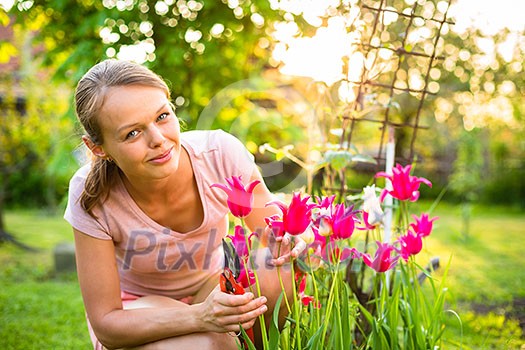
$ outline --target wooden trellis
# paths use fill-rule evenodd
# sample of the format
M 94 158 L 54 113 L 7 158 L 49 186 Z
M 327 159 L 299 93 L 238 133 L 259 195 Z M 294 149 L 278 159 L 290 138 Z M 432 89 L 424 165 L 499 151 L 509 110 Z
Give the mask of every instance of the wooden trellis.
M 404 142 L 396 145 L 396 162 L 407 164 L 415 160 L 416 152 L 415 147 L 419 129 L 428 128 L 422 124 L 423 105 L 428 96 L 435 95 L 439 89 L 436 74 L 439 69 L 439 63 L 444 57 L 440 55 L 443 50 L 443 37 L 448 25 L 453 24 L 448 17 L 451 0 L 415 0 L 410 1 L 390 0 L 364 0 L 359 3 L 359 17 L 355 20 L 356 31 L 360 28 L 361 38 L 355 45 L 354 51 L 359 51 L 366 62 L 359 76 L 347 82 L 353 86 L 356 98 L 345 107 L 341 115 L 342 125 L 342 132 L 339 145 L 341 150 L 348 150 L 352 143 L 359 143 L 355 138 L 364 123 L 375 124 L 378 133 L 375 137 L 375 158 L 377 162 L 376 171 L 383 170 L 385 159 L 385 147 L 388 141 L 388 130 L 395 130 L 395 134 L 403 136 Z M 346 187 L 343 180 L 340 188 L 327 189 L 339 191 L 341 195 L 352 190 Z M 411 105 L 409 112 L 396 110 L 401 104 L 404 108 Z M 350 58 L 347 69 L 352 69 L 352 62 Z

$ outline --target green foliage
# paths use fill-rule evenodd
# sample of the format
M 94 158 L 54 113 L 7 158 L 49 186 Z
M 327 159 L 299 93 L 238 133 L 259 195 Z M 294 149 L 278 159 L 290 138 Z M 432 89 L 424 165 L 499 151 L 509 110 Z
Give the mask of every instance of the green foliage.
M 457 157 L 453 166 L 454 170 L 449 180 L 449 185 L 454 192 L 462 198 L 462 209 L 463 227 L 462 232 L 466 238 L 470 233 L 471 203 L 477 199 L 482 190 L 482 181 L 483 159 L 481 141 L 477 131 L 463 131 L 459 141 Z
M 490 171 L 493 175 L 486 182 L 484 186 L 484 190 L 479 199 L 486 203 L 513 203 L 522 208 L 525 208 L 525 184 L 523 180 L 525 176 L 525 145 L 522 141 L 524 136 L 523 131 L 522 133 L 504 128 L 495 128 L 490 135 L 491 141 L 490 145 L 491 163 Z
M 280 148 L 293 143 L 300 156 L 320 146 L 303 140 L 305 122 L 301 118 L 305 109 L 285 92 L 278 96 L 273 95 L 272 87 L 263 87 L 262 81 L 273 81 L 275 85 L 283 85 L 276 76 L 260 78 L 264 69 L 273 74 L 273 68 L 268 69 L 268 58 L 275 43 L 270 36 L 275 21 L 281 20 L 285 11 L 274 11 L 267 0 L 242 1 L 233 9 L 224 1 L 179 1 L 172 5 L 144 0 L 131 2 L 77 0 L 27 1 L 17 0 L 10 13 L 24 30 L 35 31 L 36 37 L 32 45 L 39 48 L 36 62 L 40 58 L 59 81 L 66 81 L 71 89 L 83 73 L 95 63 L 107 57 L 122 57 L 133 45 L 143 48 L 142 60 L 170 82 L 179 116 L 186 120 L 190 130 L 200 123 L 204 109 L 215 97 L 234 83 L 259 80 L 250 91 L 236 91 L 236 97 L 213 114 L 211 127 L 225 129 L 240 137 L 254 154 L 259 146 L 271 141 L 273 147 Z M 500 50 L 494 50 L 494 62 L 490 63 L 479 43 L 493 43 L 497 47 L 516 34 L 504 30 L 492 36 L 470 27 L 462 33 L 455 32 L 453 24 L 444 38 L 443 57 L 432 69 L 432 79 L 439 84 L 438 97 L 428 96 L 421 115 L 421 124 L 430 126 L 430 130 L 419 130 L 416 145 L 417 158 L 423 161 L 424 174 L 438 174 L 443 186 L 453 170 L 451 166 L 461 130 L 483 127 L 492 131 L 498 127 L 509 128 L 511 134 L 494 136 L 509 148 L 521 151 L 505 154 L 505 162 L 523 158 L 523 147 L 515 144 L 523 137 L 523 96 L 521 48 L 517 48 L 511 57 L 504 57 Z M 341 126 L 340 118 L 349 108 L 333 104 L 340 83 L 335 84 L 322 99 L 306 92 L 314 85 L 309 79 L 283 82 L 302 94 L 320 119 L 319 129 L 324 133 Z M 481 199 L 520 203 L 523 196 L 501 196 L 500 185 L 513 181 L 511 187 L 522 188 L 519 178 L 523 167 L 509 167 L 518 173 L 501 182 L 493 163 L 486 163 L 484 181 L 488 193 Z M 395 101 L 357 117 L 378 118 L 385 107 L 389 107 L 391 122 L 412 124 L 418 106 L 408 94 L 396 94 Z M 355 124 L 352 141 L 366 153 L 377 146 L 377 137 L 371 137 L 375 125 L 368 128 Z M 382 28 L 384 36 L 391 38 L 384 45 L 393 48 L 403 40 L 402 20 Z M 405 156 L 412 132 L 402 126 L 396 129 L 396 155 Z M 400 76 L 409 75 L 423 76 L 421 62 L 402 56 Z M 286 21 L 295 21 L 300 29 L 297 35 L 310 36 L 318 29 L 312 26 L 299 14 L 287 13 Z M 56 156 L 68 154 L 60 150 L 74 149 L 76 138 L 53 152 L 53 173 L 63 161 Z M 323 17 L 325 24 L 331 16 L 348 14 L 348 6 L 333 6 Z M 25 51 L 2 42 L 0 59 Z M 290 179 L 270 178 L 277 188 L 282 188 L 296 177 L 295 171 Z M 406 51 L 424 51 L 419 43 L 405 46 Z M 385 99 L 374 93 L 365 98 L 380 101 Z M 391 6 L 405 8 L 405 2 L 395 0 Z M 323 143 L 335 142 L 333 136 L 324 135 Z M 9 19 L 3 15 L 0 19 L 5 24 Z M 66 115 L 74 121 L 71 109 Z M 259 159 L 267 160 L 264 155 L 256 154 Z
M 352 297 L 352 293 L 344 278 L 345 270 L 342 265 L 323 268 L 312 273 L 308 283 L 317 287 L 307 289 L 308 293 L 315 295 L 315 302 L 322 302 L 321 308 L 317 309 L 311 304 L 305 308 L 300 302 L 293 303 L 293 311 L 285 328 L 281 333 L 280 342 L 287 345 L 281 349 L 318 349 L 322 348 L 337 349 L 432 349 L 442 343 L 444 313 L 446 289 L 443 284 L 444 280 L 439 281 L 430 280 L 431 288 L 423 288 L 417 283 L 411 283 L 417 279 L 413 264 L 395 271 L 391 290 L 388 289 L 387 277 L 383 274 L 377 276 L 375 293 L 368 302 L 375 306 L 370 310 L 370 305 L 362 304 Z M 359 344 L 356 339 L 357 332 L 366 333 L 364 344 Z
M 525 209 L 525 185 L 523 180 L 525 177 L 525 164 L 522 164 L 517 167 L 499 169 L 495 177 L 484 185 L 484 189 L 480 199 L 486 204 L 492 203 L 500 205 L 502 204 L 513 203 L 523 209 Z
M 27 26 L 40 22 L 37 38 L 47 48 L 42 51 L 46 64 L 56 68 L 55 77 L 66 80 L 72 85 L 95 63 L 107 57 L 124 57 L 132 47 L 137 48 L 139 53 L 134 59 L 145 62 L 170 83 L 175 101 L 180 108 L 179 114 L 186 119 L 190 125 L 194 125 L 201 110 L 220 89 L 232 83 L 249 77 L 250 73 L 259 71 L 267 57 L 266 46 L 260 41 L 266 36 L 265 28 L 278 13 L 271 10 L 267 1 L 240 1 L 236 7 L 230 8 L 227 3 L 220 1 L 179 1 L 172 5 L 162 2 L 141 1 L 128 3 L 77 0 L 73 1 L 56 0 L 52 1 L 34 1 L 30 8 L 21 10 L 22 2 L 11 11 L 21 23 Z
M 9 42 L 17 49 L 7 58 L 13 61 L 9 65 L 17 70 L 0 76 L 0 95 L 1 99 L 0 110 L 0 208 L 4 205 L 32 206 L 36 205 L 54 207 L 64 195 L 71 172 L 71 167 L 64 167 L 65 162 L 72 162 L 71 154 L 67 155 L 60 166 L 60 173 L 50 167 L 49 159 L 56 156 L 55 149 L 64 143 L 64 134 L 72 133 L 72 124 L 70 119 L 64 116 L 69 107 L 69 89 L 57 84 L 41 84 L 49 81 L 50 76 L 49 71 L 41 70 L 39 63 L 32 54 L 38 51 L 34 42 L 34 31 L 42 21 L 42 15 L 24 26 L 14 23 L 12 17 L 6 22 L 12 31 L 12 37 Z
M 72 169 L 77 166 L 72 158 L 71 152 L 62 155 L 60 164 L 56 164 L 57 148 L 64 146 L 65 139 L 61 139 L 62 133 L 71 132 L 72 126 L 69 118 L 60 118 L 67 109 L 67 100 L 61 99 L 63 92 L 58 88 L 44 87 L 37 83 L 37 78 L 27 74 L 22 81 L 25 94 L 22 99 L 23 111 L 12 108 L 11 96 L 7 96 L 1 112 L 0 132 L 0 184 L 6 192 L 5 199 L 8 204 L 25 206 L 38 205 L 47 205 L 54 208 L 57 202 L 64 196 Z
M 56 85 L 43 87 L 49 96 L 34 100 L 35 106 L 48 106 L 52 103 L 60 104 L 60 108 L 54 108 L 53 120 L 44 119 L 39 126 L 45 126 L 52 135 L 42 142 L 27 140 L 38 143 L 27 147 L 39 148 L 34 160 L 24 171 L 36 174 L 46 174 L 45 178 L 35 182 L 30 191 L 26 191 L 16 179 L 8 185 L 17 193 L 10 196 L 11 201 L 18 201 L 18 192 L 33 198 L 31 202 L 40 202 L 43 196 L 52 207 L 63 194 L 69 177 L 76 166 L 71 154 L 80 140 L 72 136 L 75 120 L 73 108 L 63 110 L 63 105 L 72 103 L 71 92 L 79 79 L 94 64 L 108 57 L 133 58 L 125 55 L 132 47 L 143 53 L 134 58 L 152 68 L 169 83 L 178 115 L 187 122 L 189 129 L 195 128 L 201 117 L 202 109 L 223 89 L 233 83 L 246 80 L 259 73 L 267 61 L 269 41 L 267 29 L 279 14 L 271 9 L 267 1 L 241 1 L 231 8 L 225 1 L 179 1 L 171 5 L 163 2 L 141 1 L 136 2 L 88 1 L 82 0 L 70 1 L 58 0 L 36 2 L 16 1 L 10 12 L 16 23 L 13 27 L 16 33 L 31 33 L 32 41 L 31 46 L 40 48 L 34 51 L 18 50 L 29 54 L 32 72 L 50 72 L 54 79 L 48 83 Z M 300 133 L 299 129 L 287 132 L 278 130 L 279 126 L 271 127 L 272 121 L 265 117 L 270 114 L 251 100 L 255 96 L 241 94 L 239 98 L 213 114 L 211 127 L 230 130 L 233 120 L 244 125 L 255 116 L 265 127 L 248 123 L 248 128 L 236 128 L 243 137 L 248 129 L 258 131 L 243 139 L 253 152 L 270 137 L 288 140 Z M 56 83 L 65 83 L 70 88 L 57 95 Z M 29 96 L 41 83 L 24 89 L 24 95 Z M 274 125 L 280 122 L 281 115 L 273 113 Z M 257 85 L 265 84 L 263 79 L 258 79 Z M 256 86 L 256 90 L 265 90 Z M 16 129 L 16 122 L 11 126 Z
M 459 139 L 459 143 L 457 157 L 454 163 L 454 171 L 449 180 L 451 189 L 457 193 L 462 195 L 466 201 L 471 201 L 475 200 L 481 191 L 482 182 L 483 158 L 483 151 L 479 132 L 475 131 L 464 131 Z

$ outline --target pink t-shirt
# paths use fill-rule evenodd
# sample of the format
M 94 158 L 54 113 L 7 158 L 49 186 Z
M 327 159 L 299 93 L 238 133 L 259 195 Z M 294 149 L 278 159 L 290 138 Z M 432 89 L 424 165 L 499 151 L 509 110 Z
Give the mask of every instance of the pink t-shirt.
M 93 237 L 114 242 L 121 287 L 123 291 L 138 295 L 163 295 L 178 299 L 194 295 L 211 276 L 216 276 L 223 267 L 223 257 L 221 240 L 228 232 L 228 216 L 227 197 L 223 190 L 209 187 L 216 182 L 226 184 L 225 179 L 239 174 L 247 184 L 255 169 L 254 158 L 237 138 L 220 130 L 215 131 L 189 131 L 181 134 L 181 145 L 188 151 L 193 168 L 204 211 L 204 220 L 197 229 L 184 233 L 176 232 L 159 224 L 147 216 L 137 205 L 127 191 L 120 177 L 102 206 L 97 206 L 93 211 L 98 219 L 95 219 L 83 210 L 78 200 L 84 188 L 85 180 L 90 168 L 88 164 L 79 169 L 70 181 L 68 204 L 65 212 L 64 217 L 74 228 Z

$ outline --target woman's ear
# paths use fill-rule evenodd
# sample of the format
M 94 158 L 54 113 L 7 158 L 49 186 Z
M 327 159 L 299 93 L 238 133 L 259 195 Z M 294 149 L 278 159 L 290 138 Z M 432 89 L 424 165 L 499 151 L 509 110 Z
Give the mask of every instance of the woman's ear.
M 84 143 L 90 150 L 95 156 L 102 158 L 107 158 L 107 155 L 103 149 L 101 145 L 97 145 L 93 142 L 89 136 L 83 134 L 82 139 Z

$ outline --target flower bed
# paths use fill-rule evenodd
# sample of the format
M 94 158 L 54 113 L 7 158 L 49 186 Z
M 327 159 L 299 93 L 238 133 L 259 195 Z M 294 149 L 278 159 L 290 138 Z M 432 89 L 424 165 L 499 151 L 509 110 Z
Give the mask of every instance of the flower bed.
M 269 331 L 262 329 L 264 349 L 346 349 L 350 348 L 369 349 L 436 349 L 441 347 L 441 337 L 444 330 L 445 278 L 438 282 L 432 275 L 432 265 L 425 269 L 417 263 L 415 257 L 422 249 L 425 237 L 431 234 L 434 222 L 437 218 L 425 213 L 410 215 L 410 203 L 418 201 L 420 184 L 432 186 L 429 180 L 411 175 L 411 166 L 396 164 L 391 173 L 379 172 L 375 178 L 385 178 L 387 185 L 382 191 L 374 185 L 365 187 L 362 193 L 341 203 L 335 202 L 335 196 L 314 197 L 297 192 L 293 193 L 289 203 L 271 202 L 266 205 L 277 205 L 282 214 L 266 218 L 269 228 L 275 237 L 291 236 L 293 242 L 305 241 L 307 248 L 288 266 L 293 269 L 295 293 L 291 299 L 281 297 L 279 302 L 286 303 L 289 314 L 284 328 L 278 329 L 276 322 L 272 322 Z M 231 204 L 232 214 L 240 219 L 230 237 L 243 261 L 241 279 L 245 286 L 259 290 L 256 271 L 251 264 L 250 253 L 259 242 L 256 234 L 247 232 L 241 218 L 249 214 L 251 193 L 258 183 L 251 183 L 245 188 L 239 178 L 227 179 L 230 186 L 216 185 L 227 192 L 231 203 L 242 203 L 241 207 Z M 233 200 L 235 196 L 243 196 L 242 201 Z M 429 286 L 421 286 L 425 279 Z

